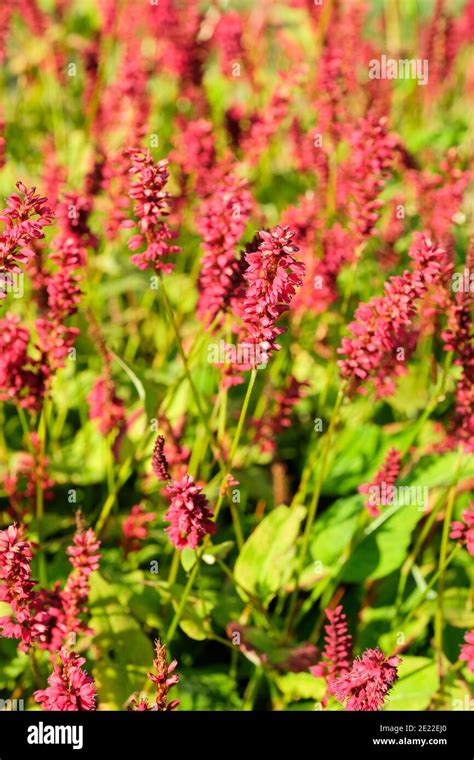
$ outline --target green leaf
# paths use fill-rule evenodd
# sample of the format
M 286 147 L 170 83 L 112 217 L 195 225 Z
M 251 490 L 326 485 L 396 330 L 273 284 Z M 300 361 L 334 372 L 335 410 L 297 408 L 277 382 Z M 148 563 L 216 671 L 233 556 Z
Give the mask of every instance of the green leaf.
M 65 474 L 70 481 L 77 485 L 88 485 L 102 481 L 105 477 L 106 465 L 108 455 L 108 447 L 106 439 L 100 433 L 94 421 L 87 421 L 78 431 L 72 443 L 64 445 L 59 451 L 55 452 L 51 470 L 54 477 L 60 480 L 64 480 Z
M 213 556 L 220 559 L 225 559 L 225 558 L 234 546 L 235 542 L 230 540 L 214 545 L 210 545 L 206 550 L 206 554 Z
M 457 452 L 449 452 L 441 455 L 423 457 L 418 463 L 410 475 L 410 485 L 418 485 L 425 486 L 429 488 L 448 486 L 452 485 L 453 481 L 453 477 L 456 471 L 458 456 Z M 461 470 L 457 481 L 474 476 L 474 457 L 465 457 Z
M 374 461 L 380 456 L 380 450 L 382 446 L 380 428 L 374 425 L 367 424 L 354 428 L 350 428 L 341 432 L 331 466 L 324 482 L 323 495 L 342 495 L 353 493 L 361 483 L 365 482 L 374 465 Z
M 398 669 L 399 679 L 389 694 L 386 710 L 407 710 L 422 711 L 426 710 L 439 687 L 439 675 L 437 666 L 430 658 L 404 656 Z
M 242 708 L 241 700 L 237 692 L 235 681 L 226 672 L 219 672 L 211 668 L 186 670 L 180 667 L 180 683 L 172 690 L 173 698 L 180 698 L 180 710 L 188 711 L 207 710 L 217 711 L 224 710 L 238 710 Z
M 190 571 L 196 561 L 196 553 L 192 548 L 186 547 L 182 550 L 180 558 L 182 566 L 186 573 Z
M 342 580 L 347 582 L 356 583 L 385 577 L 401 566 L 406 556 L 413 530 L 423 514 L 416 506 L 403 506 L 357 545 L 345 565 L 342 572 Z
M 421 608 L 412 619 L 404 623 L 402 631 L 394 631 L 393 626 L 393 606 L 385 606 L 373 607 L 367 606 L 361 611 L 360 616 L 361 625 L 358 634 L 358 648 L 362 650 L 378 646 L 383 651 L 391 651 L 395 646 L 403 644 L 405 648 L 416 641 L 423 640 L 426 636 L 431 614 Z M 404 635 L 400 641 L 399 634 Z
M 206 628 L 204 621 L 203 610 L 203 606 L 201 601 L 197 601 L 194 603 L 187 603 L 184 608 L 182 615 L 180 619 L 179 626 L 188 637 L 197 641 L 202 641 L 206 639 L 209 633 L 209 627 Z M 206 613 L 210 612 L 206 604 Z
M 460 628 L 467 630 L 474 628 L 474 611 L 472 608 L 472 597 L 469 589 L 465 588 L 451 588 L 446 590 L 444 597 L 444 616 L 447 622 L 451 624 L 453 627 Z
M 363 497 L 359 495 L 338 500 L 318 516 L 313 531 L 313 536 L 310 546 L 310 553 L 313 560 L 321 562 L 323 572 L 335 564 L 339 560 L 344 549 L 351 540 L 356 528 L 358 517 L 363 508 Z
M 306 511 L 304 507 L 296 507 L 291 509 L 285 506 L 280 506 L 267 515 L 251 535 L 243 547 L 235 565 L 234 575 L 238 584 L 248 592 L 259 597 L 267 606 L 275 595 L 285 584 L 291 576 L 293 559 L 295 554 L 295 543 L 301 523 L 305 515 Z
M 283 694 L 286 702 L 293 702 L 304 699 L 313 699 L 320 702 L 326 693 L 326 683 L 324 679 L 314 677 L 309 673 L 301 672 L 299 673 L 288 673 L 277 678 L 276 682 L 278 687 Z
M 97 654 L 93 668 L 93 675 L 98 689 L 99 701 L 102 709 L 123 709 L 126 700 L 135 692 L 140 691 L 146 680 L 146 674 L 152 665 L 153 649 L 150 641 L 145 635 L 137 622 L 119 602 L 120 588 L 115 584 L 110 584 L 98 573 L 94 573 L 90 576 L 91 588 L 90 600 L 91 618 L 90 626 L 94 632 L 93 649 Z

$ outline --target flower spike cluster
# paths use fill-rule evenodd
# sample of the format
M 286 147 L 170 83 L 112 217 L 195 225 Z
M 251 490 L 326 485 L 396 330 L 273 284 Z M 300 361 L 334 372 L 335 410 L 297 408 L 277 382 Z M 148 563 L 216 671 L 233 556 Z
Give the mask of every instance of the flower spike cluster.
M 154 473 L 159 480 L 162 481 L 170 480 L 171 478 L 169 471 L 169 467 L 167 459 L 164 453 L 165 440 L 164 436 L 160 435 L 156 438 L 152 456 L 152 468 Z
M 89 575 L 98 568 L 99 558 L 98 550 L 100 545 L 92 529 L 84 530 L 80 516 L 78 516 L 78 529 L 73 540 L 73 545 L 67 551 L 73 568 L 62 591 L 59 582 L 54 585 L 53 589 L 36 588 L 37 582 L 32 580 L 30 566 L 33 555 L 31 544 L 24 539 L 23 529 L 13 525 L 0 533 L 0 599 L 11 606 L 12 614 L 0 618 L 0 630 L 3 636 L 20 640 L 19 649 L 27 652 L 32 644 L 36 644 L 42 649 L 57 652 L 70 633 L 90 633 L 82 618 L 87 612 L 87 602 L 89 594 Z
M 386 658 L 381 649 L 367 649 L 360 658 L 355 659 L 350 670 L 336 678 L 332 685 L 332 692 L 341 703 L 345 703 L 345 709 L 349 711 L 378 711 L 383 705 L 386 697 L 398 677 L 397 667 L 401 661 L 397 655 Z
M 0 532 L 0 601 L 11 606 L 11 615 L 0 616 L 0 630 L 3 637 L 20 639 L 19 650 L 27 651 L 33 641 L 39 639 L 44 633 L 46 629 L 44 624 L 45 616 L 38 612 L 37 599 L 34 589 L 36 582 L 31 577 L 31 562 L 33 555 L 30 542 L 24 539 L 24 528 L 12 525 L 5 530 Z
M 285 328 L 276 325 L 277 320 L 289 309 L 289 305 L 302 281 L 304 273 L 304 265 L 295 259 L 294 254 L 299 250 L 293 243 L 294 233 L 287 227 L 277 226 L 269 231 L 264 230 L 258 233 L 256 248 L 251 247 L 245 254 L 246 268 L 243 275 L 247 285 L 242 304 L 242 318 L 244 323 L 245 341 L 259 349 L 253 358 L 253 363 L 255 367 L 273 351 L 278 351 L 280 347 L 276 342 L 276 337 L 285 332 Z
M 195 483 L 193 477 L 188 474 L 178 481 L 171 481 L 164 491 L 171 504 L 163 518 L 171 523 L 166 530 L 171 542 L 176 548 L 181 549 L 188 547 L 196 549 L 207 534 L 215 534 L 217 525 L 212 521 L 212 514 L 209 503 L 200 486 Z
M 44 237 L 43 227 L 51 225 L 53 218 L 51 211 L 47 205 L 47 199 L 36 194 L 36 188 L 29 189 L 21 182 L 15 183 L 20 194 L 14 193 L 7 198 L 7 205 L 0 213 L 0 222 L 4 223 L 4 228 L 0 235 L 0 300 L 6 299 L 12 276 L 21 272 L 20 265 L 24 265 L 35 255 L 31 247 L 34 241 Z
M 67 554 L 73 569 L 68 578 L 64 590 L 61 594 L 61 598 L 66 616 L 65 622 L 68 632 L 87 631 L 81 618 L 87 611 L 87 603 L 90 589 L 89 580 L 90 574 L 98 569 L 100 557 L 100 542 L 96 537 L 92 528 L 85 530 L 80 515 L 78 521 L 78 529 L 73 539 L 73 545 L 67 548 Z
M 172 544 L 179 549 L 187 547 L 196 549 L 207 534 L 215 534 L 217 525 L 212 521 L 212 512 L 208 501 L 200 486 L 195 483 L 193 477 L 186 473 L 180 479 L 172 479 L 169 470 L 167 459 L 164 453 L 165 439 L 160 434 L 155 441 L 152 458 L 152 469 L 158 479 L 167 483 L 164 493 L 170 503 L 164 517 L 170 524 L 166 531 Z
M 325 611 L 328 622 L 325 628 L 325 647 L 323 653 L 323 660 L 310 668 L 310 672 L 317 677 L 325 677 L 328 684 L 328 690 L 330 691 L 333 680 L 337 677 L 349 671 L 351 662 L 351 655 L 352 637 L 348 632 L 347 620 L 341 604 L 332 610 L 327 608 Z
M 252 196 L 245 181 L 230 174 L 216 189 L 214 193 L 204 200 L 199 209 L 197 227 L 203 239 L 204 256 L 201 261 L 201 269 L 198 286 L 199 291 L 198 314 L 206 325 L 211 324 L 219 312 L 226 310 L 232 298 L 236 281 L 240 276 L 240 263 L 235 254 L 235 247 L 243 233 L 252 209 Z
M 416 337 L 413 328 L 413 321 L 419 301 L 427 292 L 430 285 L 438 283 L 444 274 L 446 265 L 446 252 L 434 244 L 427 236 L 417 234 L 409 254 L 414 261 L 413 272 L 405 271 L 403 275 L 391 277 L 385 285 L 384 296 L 372 298 L 368 303 L 361 303 L 355 313 L 355 320 L 349 326 L 352 337 L 344 337 L 338 352 L 347 357 L 339 362 L 342 377 L 350 381 L 352 390 L 365 391 L 364 384 L 373 377 L 378 396 L 390 395 L 395 389 L 394 378 L 407 371 L 403 362 L 399 361 L 397 352 L 400 348 L 409 353 L 413 350 L 416 344 Z
M 93 678 L 86 673 L 82 667 L 86 659 L 73 652 L 71 652 L 64 646 L 59 653 L 59 663 L 55 665 L 53 672 L 48 679 L 49 686 L 44 690 L 37 690 L 34 694 L 35 700 L 46 711 L 92 711 L 96 709 L 96 699 L 97 693 Z
M 148 150 L 133 149 L 126 150 L 126 155 L 130 158 L 131 164 L 130 172 L 136 180 L 131 183 L 129 191 L 130 198 L 135 202 L 134 210 L 138 221 L 137 225 L 139 232 L 131 237 L 127 246 L 135 252 L 145 244 L 145 249 L 131 257 L 131 261 L 141 270 L 152 269 L 156 272 L 170 273 L 175 265 L 164 261 L 166 257 L 178 253 L 180 248 L 168 242 L 174 237 L 164 219 L 169 213 L 169 200 L 171 196 L 164 188 L 169 177 L 168 168 L 168 161 L 164 159 L 155 164 L 151 155 Z M 126 221 L 121 224 L 122 228 L 133 228 L 136 224 L 132 221 Z
M 147 513 L 142 505 L 136 505 L 132 507 L 131 511 L 122 524 L 122 532 L 123 534 L 121 542 L 122 547 L 126 557 L 130 552 L 135 552 L 139 550 L 143 541 L 148 537 L 148 524 L 152 522 L 156 519 L 156 515 L 152 512 Z
M 380 490 L 383 486 L 388 496 L 400 474 L 401 458 L 401 454 L 397 449 L 391 448 L 388 453 L 383 464 L 371 482 L 359 486 L 359 492 L 363 494 L 369 494 L 369 498 L 365 502 L 365 506 L 372 517 L 377 517 L 380 513 L 380 507 L 383 503 L 383 496 L 380 495 Z M 379 494 L 374 498 L 373 493 Z
M 352 221 L 351 226 L 352 230 L 360 241 L 371 235 L 379 217 L 379 210 L 383 204 L 379 197 L 387 179 L 393 162 L 395 143 L 394 138 L 387 133 L 387 117 L 379 118 L 372 114 L 363 118 L 351 137 L 351 174 L 349 184 L 351 195 L 349 210 Z

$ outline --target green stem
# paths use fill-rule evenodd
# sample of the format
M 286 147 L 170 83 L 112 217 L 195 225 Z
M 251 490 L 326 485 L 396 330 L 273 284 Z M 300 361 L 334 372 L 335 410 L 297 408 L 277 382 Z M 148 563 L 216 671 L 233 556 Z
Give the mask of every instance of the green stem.
M 402 625 L 406 625 L 411 619 L 428 593 L 436 583 L 441 574 L 445 572 L 447 568 L 455 557 L 461 546 L 460 544 L 456 544 L 444 563 L 433 576 L 431 580 L 412 602 L 411 609 L 402 621 Z
M 34 449 L 31 440 L 30 433 L 30 429 L 24 410 L 20 405 L 16 405 L 16 407 L 21 424 L 24 436 L 26 446 L 31 454 L 34 454 Z
M 400 49 L 400 28 L 398 2 L 397 0 L 385 0 L 385 15 L 386 37 L 387 50 L 391 53 L 397 53 Z
M 42 526 L 44 515 L 44 499 L 43 484 L 39 478 L 36 478 L 36 516 L 38 540 L 39 547 L 38 554 L 39 580 L 42 586 L 46 586 L 47 582 L 47 576 L 46 561 L 43 546 L 43 537 Z M 47 400 L 45 399 L 41 413 L 38 426 L 39 451 L 38 455 L 41 462 L 44 460 L 46 445 L 46 410 Z
M 256 697 L 258 692 L 258 688 L 261 678 L 263 674 L 263 669 L 259 666 L 257 666 L 249 682 L 243 698 L 243 705 L 242 709 L 245 711 L 252 711 Z
M 163 278 L 161 280 L 161 291 L 163 296 L 163 300 L 170 322 L 173 327 L 176 336 L 178 351 L 182 359 L 186 376 L 190 386 L 198 411 L 199 415 L 207 433 L 213 454 L 219 467 L 223 469 L 222 458 L 222 454 L 217 440 L 210 426 L 208 417 L 203 408 L 200 397 L 190 371 L 188 359 L 183 347 L 182 340 L 172 307 L 165 289 Z
M 228 463 L 225 467 L 219 495 L 214 513 L 213 520 L 217 520 L 222 505 L 225 492 L 224 488 L 226 480 L 232 469 L 234 459 L 239 443 L 253 388 L 255 383 L 257 370 L 253 369 L 250 378 L 233 441 Z M 196 557 L 196 562 L 191 571 L 180 601 L 167 633 L 166 640 L 167 646 L 169 646 L 173 638 L 180 620 L 181 616 L 199 570 L 201 560 L 207 546 L 209 539 L 209 534 L 204 540 L 200 550 Z
M 124 484 L 130 475 L 133 457 L 129 457 L 122 465 L 114 482 L 113 490 L 109 493 L 100 513 L 95 526 L 95 532 L 98 538 L 100 536 L 111 511 L 115 503 L 118 491 Z
M 448 546 L 450 527 L 455 501 L 457 482 L 457 477 L 459 473 L 462 459 L 462 449 L 460 448 L 459 453 L 454 481 L 449 491 L 444 520 L 438 569 L 439 575 L 439 579 L 436 611 L 435 618 L 435 628 L 434 641 L 438 657 L 438 665 L 441 684 L 444 678 L 443 651 L 444 625 L 444 598 L 445 582 L 446 560 L 448 550 Z
M 436 518 L 444 503 L 443 496 L 434 507 L 431 513 L 426 521 L 413 549 L 408 556 L 401 569 L 399 582 L 397 590 L 396 602 L 395 606 L 396 610 L 395 616 L 398 620 L 401 611 L 407 580 L 412 567 L 415 563 L 420 550 L 433 525 Z
M 170 566 L 170 569 L 168 577 L 168 586 L 171 587 L 174 583 L 176 579 L 179 567 L 180 561 L 180 553 L 178 549 L 175 549 Z
M 341 385 L 339 389 L 329 424 L 328 430 L 324 440 L 320 467 L 317 479 L 308 511 L 308 515 L 303 536 L 302 548 L 299 559 L 295 588 L 291 596 L 285 628 L 287 638 L 290 633 L 298 597 L 298 583 L 304 568 L 313 526 L 316 515 L 326 471 L 334 430 L 338 421 L 340 407 L 345 393 L 345 385 Z
M 204 548 L 204 543 L 203 546 L 196 558 L 196 562 L 192 568 L 182 595 L 174 616 L 166 634 L 166 645 L 169 647 L 174 636 L 190 593 L 197 575 Z
M 300 573 L 302 572 L 308 549 L 312 529 L 316 515 L 317 509 L 326 472 L 327 464 L 334 432 L 338 419 L 340 407 L 344 396 L 345 387 L 342 385 L 339 389 L 332 415 L 331 416 L 322 456 L 321 466 L 317 482 L 313 494 L 308 513 L 308 517 L 304 532 L 302 549 L 300 559 Z

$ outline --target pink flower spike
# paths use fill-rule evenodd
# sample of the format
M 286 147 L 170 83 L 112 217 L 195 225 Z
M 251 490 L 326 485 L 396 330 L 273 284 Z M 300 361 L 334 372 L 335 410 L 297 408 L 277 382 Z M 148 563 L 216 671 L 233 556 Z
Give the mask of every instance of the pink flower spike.
M 126 555 L 139 550 L 143 541 L 148 537 L 148 524 L 152 522 L 156 519 L 156 515 L 151 512 L 147 513 L 142 505 L 136 505 L 132 507 L 131 511 L 122 524 L 122 532 L 123 534 L 121 542 L 122 547 Z
M 365 650 L 361 657 L 354 660 L 350 671 L 341 675 L 330 684 L 331 691 L 340 702 L 345 704 L 345 709 L 349 711 L 378 711 L 384 704 L 385 698 L 398 678 L 397 668 L 401 661 L 400 657 L 394 656 L 386 658 L 382 651 L 377 648 Z
M 462 521 L 455 521 L 451 523 L 451 529 L 450 538 L 459 541 L 460 544 L 466 546 L 467 550 L 471 556 L 474 556 L 474 502 L 472 502 L 470 508 L 462 512 Z
M 42 706 L 43 710 L 50 711 L 92 711 L 96 709 L 96 689 L 93 679 L 82 669 L 85 659 L 63 647 L 59 653 L 60 662 L 54 666 L 53 674 L 48 678 L 48 689 L 35 691 L 34 695 L 36 702 Z
M 122 228 L 131 229 L 133 225 L 138 228 L 138 234 L 131 237 L 128 243 L 129 249 L 136 251 L 144 245 L 146 249 L 132 256 L 131 260 L 140 270 L 151 269 L 157 272 L 169 273 L 173 268 L 173 264 L 165 261 L 165 257 L 178 253 L 180 249 L 169 242 L 174 236 L 164 219 L 169 213 L 169 207 L 168 202 L 171 196 L 164 188 L 168 179 L 168 160 L 162 160 L 155 163 L 149 151 L 135 148 L 129 148 L 125 152 L 131 163 L 130 173 L 136 180 L 129 185 L 129 196 L 135 202 L 134 211 L 138 220 L 136 224 L 131 225 L 129 220 L 121 223 Z
M 193 478 L 189 475 L 185 475 L 180 481 L 171 481 L 165 489 L 165 493 L 170 501 L 170 506 L 163 518 L 171 523 L 166 531 L 173 545 L 178 549 L 182 549 L 188 546 L 193 549 L 197 548 L 205 536 L 216 532 L 216 525 L 211 519 L 212 513 L 209 507 L 209 503 L 200 486 L 195 485 Z
M 398 450 L 391 448 L 388 453 L 384 462 L 372 481 L 363 485 L 359 486 L 359 492 L 365 494 L 369 494 L 369 498 L 366 500 L 365 505 L 371 516 L 376 518 L 380 513 L 380 505 L 386 505 L 387 500 L 387 496 L 391 491 L 400 473 L 401 459 L 401 454 Z
M 474 629 L 465 634 L 464 639 L 466 643 L 461 646 L 461 651 L 459 656 L 459 660 L 467 662 L 467 666 L 470 671 L 474 674 Z
M 166 660 L 166 648 L 158 638 L 155 642 L 155 659 L 153 660 L 154 672 L 149 672 L 147 675 L 149 679 L 156 687 L 156 692 L 154 704 L 150 705 L 147 700 L 143 698 L 139 699 L 135 697 L 132 701 L 128 709 L 132 711 L 172 711 L 176 709 L 179 704 L 179 700 L 175 700 L 168 702 L 169 689 L 179 682 L 179 676 L 174 672 L 178 663 L 174 659 L 168 667 Z

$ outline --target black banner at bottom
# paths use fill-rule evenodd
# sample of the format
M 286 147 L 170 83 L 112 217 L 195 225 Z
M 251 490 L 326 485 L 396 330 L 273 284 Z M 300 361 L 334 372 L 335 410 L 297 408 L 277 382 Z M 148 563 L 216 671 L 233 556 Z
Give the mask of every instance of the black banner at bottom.
M 329 752 L 338 757 L 344 752 L 373 757 L 395 757 L 407 752 L 420 758 L 454 757 L 458 760 L 474 760 L 474 728 L 473 713 L 468 711 L 426 713 L 404 712 L 361 713 L 316 711 L 259 713 L 231 712 L 97 712 L 93 713 L 49 712 L 0 712 L 0 760 L 15 760 L 25 757 L 93 757 L 106 754 L 115 758 L 132 757 L 149 752 L 154 755 L 189 751 L 210 757 L 232 757 L 259 750 L 281 754 L 289 746 L 293 754 L 299 752 L 316 756 Z

